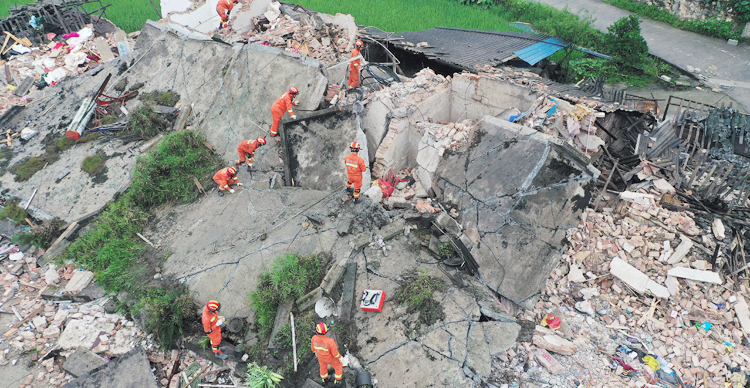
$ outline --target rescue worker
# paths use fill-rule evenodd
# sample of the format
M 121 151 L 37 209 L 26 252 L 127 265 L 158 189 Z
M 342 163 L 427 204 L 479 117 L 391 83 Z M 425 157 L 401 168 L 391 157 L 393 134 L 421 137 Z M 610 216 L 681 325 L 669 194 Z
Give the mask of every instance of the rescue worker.
M 292 119 L 296 119 L 296 116 L 291 108 L 299 104 L 293 99 L 298 95 L 299 91 L 296 87 L 292 87 L 284 94 L 275 101 L 271 108 L 272 118 L 272 126 L 269 134 L 273 137 L 277 137 L 278 135 L 279 122 L 282 118 L 285 112 L 288 112 Z M 277 138 L 277 142 L 281 139 Z
M 354 88 L 359 85 L 360 75 L 360 71 L 361 59 L 357 59 L 349 63 L 349 70 L 348 89 Z M 355 44 L 355 48 L 352 52 L 350 58 L 354 58 L 360 55 L 360 50 L 364 44 L 362 40 L 357 40 Z
M 243 141 L 238 145 L 237 149 L 239 156 L 239 160 L 236 161 L 236 165 L 238 169 L 247 159 L 247 171 L 253 171 L 253 165 L 254 151 L 261 146 L 266 144 L 266 140 L 265 137 L 259 137 L 255 140 L 247 140 Z
M 354 202 L 357 203 L 360 199 L 360 192 L 362 185 L 362 175 L 366 170 L 366 166 L 364 160 L 357 155 L 360 150 L 360 145 L 356 142 L 352 142 L 350 145 L 350 149 L 353 154 L 347 155 L 344 159 L 347 171 L 347 178 L 346 191 L 353 194 Z
M 218 191 L 218 195 L 223 198 L 224 194 L 224 191 L 227 190 L 231 193 L 235 193 L 235 190 L 229 186 L 236 184 L 239 186 L 243 186 L 243 184 L 238 182 L 237 173 L 237 169 L 234 167 L 227 167 L 220 170 L 213 176 L 213 180 L 219 185 Z
M 341 355 L 339 353 L 336 342 L 325 334 L 328 332 L 326 323 L 320 322 L 316 326 L 316 335 L 313 336 L 311 342 L 311 349 L 316 355 L 318 359 L 320 367 L 320 375 L 324 385 L 327 383 L 329 375 L 328 370 L 329 365 L 334 368 L 334 387 L 340 387 L 342 382 L 343 374 L 343 366 L 340 360 Z
M 227 355 L 223 353 L 223 347 L 219 347 L 222 339 L 221 332 L 221 325 L 225 318 L 218 315 L 221 307 L 220 303 L 214 300 L 210 300 L 206 304 L 203 310 L 202 317 L 202 322 L 204 331 L 209 338 L 214 354 L 221 359 L 227 359 Z
M 217 5 L 216 10 L 219 15 L 221 19 L 219 29 L 225 28 L 228 26 L 229 18 L 231 12 L 235 4 L 239 2 L 238 0 L 219 0 Z

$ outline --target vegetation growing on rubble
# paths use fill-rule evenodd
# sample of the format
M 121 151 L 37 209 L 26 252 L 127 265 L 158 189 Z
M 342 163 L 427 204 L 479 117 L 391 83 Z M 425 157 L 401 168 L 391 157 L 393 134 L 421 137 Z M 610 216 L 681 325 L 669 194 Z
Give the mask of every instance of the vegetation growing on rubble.
M 262 274 L 257 289 L 249 294 L 250 303 L 255 311 L 255 321 L 259 335 L 263 336 L 268 335 L 273 327 L 277 310 L 284 301 L 297 299 L 303 296 L 308 292 L 319 285 L 324 275 L 323 268 L 325 260 L 317 255 L 300 256 L 294 255 L 286 255 L 276 259 L 270 269 Z
M 441 291 L 445 290 L 445 284 L 438 279 L 425 275 L 419 276 L 405 277 L 404 281 L 394 295 L 394 301 L 400 304 L 405 304 L 407 308 L 407 313 L 417 313 L 418 317 L 414 327 L 417 329 L 422 325 L 429 326 L 445 317 L 443 309 L 440 303 L 433 298 L 433 294 L 437 291 Z
M 136 234 L 145 228 L 154 208 L 164 204 L 191 202 L 198 194 L 192 180 L 193 175 L 200 180 L 207 180 L 211 172 L 218 168 L 218 161 L 203 144 L 204 138 L 192 131 L 183 131 L 166 135 L 153 151 L 138 161 L 131 186 L 118 200 L 110 203 L 100 215 L 93 228 L 74 242 L 61 257 L 61 261 L 73 261 L 79 266 L 93 271 L 99 284 L 110 294 L 126 293 L 129 299 L 135 301 L 128 309 L 133 314 L 144 308 L 147 329 L 153 331 L 163 346 L 170 347 L 174 337 L 181 332 L 185 321 L 192 318 L 194 305 L 182 287 L 162 288 L 148 284 L 149 268 L 142 256 L 147 249 Z
M 157 104 L 165 106 L 172 107 L 178 102 L 180 98 L 179 94 L 174 92 L 168 91 L 166 92 L 154 92 L 150 94 L 145 95 L 142 100 L 147 101 L 151 101 Z
M 24 159 L 17 164 L 11 167 L 11 171 L 16 175 L 15 180 L 18 182 L 22 182 L 29 179 L 37 172 L 43 168 L 49 163 L 53 163 L 60 157 L 57 155 L 48 153 L 38 157 L 29 157 Z
M 128 124 L 128 128 L 130 132 L 136 135 L 141 139 L 149 139 L 164 131 L 170 126 L 166 116 L 156 113 L 151 102 L 145 102 L 140 105 L 137 108 L 130 118 Z
M 61 229 L 65 224 L 65 222 L 58 218 L 53 218 L 55 219 L 45 221 L 29 232 L 15 234 L 12 238 L 12 243 L 19 246 L 32 245 L 45 249 L 49 247 L 55 239 L 59 236 Z
M 82 170 L 91 176 L 95 175 L 104 167 L 106 160 L 106 156 L 100 153 L 96 153 L 87 157 L 82 161 L 81 168 Z
M 5 205 L 4 209 L 0 209 L 0 219 L 8 218 L 12 220 L 17 224 L 25 224 L 26 211 L 15 203 L 10 202 Z

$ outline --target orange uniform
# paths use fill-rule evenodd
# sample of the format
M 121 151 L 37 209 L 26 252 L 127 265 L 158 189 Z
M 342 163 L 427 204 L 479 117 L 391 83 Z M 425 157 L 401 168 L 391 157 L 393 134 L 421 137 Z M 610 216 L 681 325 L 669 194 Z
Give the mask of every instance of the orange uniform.
M 229 189 L 229 185 L 235 184 L 239 181 L 236 175 L 232 175 L 229 170 L 229 167 L 220 170 L 214 175 L 213 179 L 219 186 L 219 191 L 223 191 Z
M 285 112 L 288 112 L 291 116 L 295 115 L 292 108 L 297 103 L 293 101 L 294 98 L 291 94 L 287 92 L 276 100 L 272 106 L 271 110 L 272 116 L 272 126 L 270 132 L 270 136 L 277 136 L 278 134 L 279 122 L 282 118 Z
M 233 0 L 219 0 L 217 5 L 216 10 L 220 17 L 222 22 L 227 22 L 229 18 L 230 13 L 234 6 Z
M 221 353 L 219 346 L 222 338 L 221 333 L 221 327 L 215 324 L 218 320 L 218 312 L 214 311 L 210 311 L 207 306 L 204 306 L 202 316 L 202 322 L 204 330 L 210 340 L 212 348 L 215 353 Z
M 347 171 L 347 189 L 354 187 L 354 193 L 353 195 L 354 199 L 360 198 L 360 192 L 362 185 L 362 175 L 366 170 L 366 166 L 364 160 L 356 153 L 352 153 L 344 158 Z
M 360 70 L 361 60 L 357 59 L 358 60 L 351 61 L 349 65 L 349 71 L 348 88 L 353 88 L 358 86 L 360 77 L 359 70 Z M 350 59 L 356 57 L 360 55 L 360 50 L 356 48 L 352 52 Z
M 312 337 L 311 344 L 311 349 L 317 356 L 320 367 L 320 375 L 323 380 L 328 379 L 328 365 L 331 365 L 334 369 L 335 373 L 334 377 L 336 381 L 341 381 L 343 377 L 343 365 L 339 359 L 341 356 L 338 351 L 336 342 L 331 338 L 325 335 L 316 334 Z
M 252 161 L 254 157 L 254 152 L 260 145 L 257 140 L 245 140 L 238 145 L 237 150 L 239 155 L 239 159 L 238 164 L 244 163 L 247 157 L 248 165 L 252 165 Z

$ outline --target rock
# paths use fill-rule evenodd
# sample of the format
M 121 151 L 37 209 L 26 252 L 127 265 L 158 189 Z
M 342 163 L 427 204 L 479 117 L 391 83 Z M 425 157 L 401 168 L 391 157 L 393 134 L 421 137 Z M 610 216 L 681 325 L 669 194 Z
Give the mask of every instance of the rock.
M 56 338 L 60 335 L 60 331 L 59 327 L 55 326 L 50 326 L 43 331 L 42 335 L 46 338 Z
M 736 294 L 737 301 L 734 306 L 735 313 L 740 324 L 742 328 L 746 333 L 750 332 L 750 310 L 746 301 L 744 297 L 740 294 Z
M 591 301 L 586 300 L 585 301 L 577 302 L 575 304 L 575 309 L 582 313 L 587 314 L 591 316 L 595 316 L 595 312 L 590 302 Z
M 35 328 L 39 331 L 41 331 L 45 329 L 47 325 L 47 321 L 45 317 L 41 316 L 37 316 L 33 318 L 32 317 L 32 322 Z
M 563 372 L 564 368 L 544 349 L 536 349 L 534 354 L 539 362 L 541 364 L 553 374 L 559 374 Z
M 534 345 L 546 350 L 565 355 L 573 355 L 579 348 L 573 343 L 555 334 L 538 335 L 535 333 L 533 340 Z
M 383 195 L 382 191 L 378 185 L 372 185 L 364 194 L 364 196 L 366 196 L 370 198 L 373 202 L 379 203 L 382 199 Z
M 583 273 L 580 268 L 577 264 L 570 264 L 570 269 L 568 275 L 568 281 L 578 283 L 586 281 L 586 279 Z
M 404 181 L 396 184 L 396 190 L 403 190 L 408 184 L 408 182 Z
M 74 272 L 73 276 L 70 280 L 65 286 L 64 291 L 67 294 L 77 294 L 81 292 L 85 288 L 86 288 L 93 279 L 94 275 L 91 271 L 78 270 Z
M 160 280 L 162 278 L 162 274 L 160 273 L 156 273 L 153 278 L 156 280 Z
M 410 207 L 409 203 L 406 199 L 396 196 L 392 195 L 383 201 L 383 205 L 390 209 L 401 209 Z
M 38 130 L 27 127 L 23 129 L 22 129 L 20 137 L 25 141 L 29 140 L 38 134 L 39 132 Z
M 49 285 L 57 284 L 59 282 L 60 278 L 59 274 L 57 272 L 56 268 L 52 265 L 51 264 L 45 273 L 45 282 Z
M 677 296 L 679 292 L 679 283 L 676 278 L 671 276 L 667 276 L 665 283 L 666 286 L 671 296 Z
M 83 375 L 91 372 L 107 364 L 106 360 L 85 348 L 81 346 L 79 346 L 74 353 L 67 357 L 66 361 L 63 365 L 63 369 L 75 377 L 79 377 Z
M 689 65 L 687 65 L 686 68 L 687 71 L 691 73 L 695 72 L 695 68 L 693 66 Z
M 720 218 L 715 218 L 712 224 L 712 230 L 714 235 L 716 239 L 720 241 L 725 239 L 725 228 Z
M 15 252 L 8 255 L 9 260 L 14 261 L 18 261 L 24 258 L 24 253 L 22 252 Z

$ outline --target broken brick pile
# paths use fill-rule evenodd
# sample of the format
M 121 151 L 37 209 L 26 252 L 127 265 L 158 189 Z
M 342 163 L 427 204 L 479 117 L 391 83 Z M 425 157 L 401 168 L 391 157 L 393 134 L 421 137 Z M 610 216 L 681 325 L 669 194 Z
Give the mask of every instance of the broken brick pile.
M 750 343 L 747 336 L 750 322 L 746 301 L 750 295 L 747 284 L 729 284 L 712 270 L 711 261 L 716 244 L 730 243 L 719 220 L 703 226 L 696 224 L 694 213 L 668 211 L 659 204 L 661 197 L 674 191 L 661 183 L 637 192 L 622 192 L 617 208 L 605 208 L 600 213 L 590 208 L 582 215 L 579 227 L 568 231 L 570 247 L 548 281 L 544 293 L 534 312 L 524 312 L 524 317 L 539 324 L 545 313 L 559 316 L 564 324 L 553 334 L 539 332 L 547 329 L 538 327 L 532 345 L 519 345 L 497 361 L 497 368 L 508 368 L 516 378 L 553 384 L 566 382 L 594 386 L 650 387 L 677 386 L 682 382 L 684 387 L 716 387 L 732 381 L 735 387 L 743 387 L 750 360 Z M 496 384 L 513 383 L 513 376 L 496 376 Z M 657 362 L 648 366 L 643 357 L 652 356 Z M 543 349 L 552 360 L 539 352 Z M 719 253 L 718 262 L 726 259 Z

